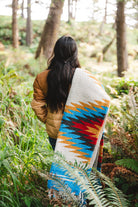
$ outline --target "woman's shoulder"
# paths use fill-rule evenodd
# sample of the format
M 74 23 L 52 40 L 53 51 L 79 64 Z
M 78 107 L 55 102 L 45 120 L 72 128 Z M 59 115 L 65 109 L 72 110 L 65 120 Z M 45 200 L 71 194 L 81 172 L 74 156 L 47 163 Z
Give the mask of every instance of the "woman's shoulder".
M 43 71 L 38 74 L 35 81 L 39 86 L 42 90 L 47 91 L 47 78 L 49 71 L 48 69 L 47 69 Z
M 45 70 L 41 72 L 37 75 L 37 79 L 40 80 L 38 79 L 45 80 L 47 78 L 49 71 L 50 70 L 46 69 Z

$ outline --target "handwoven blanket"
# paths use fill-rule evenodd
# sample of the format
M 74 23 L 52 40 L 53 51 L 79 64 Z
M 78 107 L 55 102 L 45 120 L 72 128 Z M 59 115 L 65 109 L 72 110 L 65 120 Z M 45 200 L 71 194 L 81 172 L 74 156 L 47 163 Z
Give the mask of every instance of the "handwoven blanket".
M 58 135 L 55 152 L 59 151 L 68 161 L 82 163 L 87 163 L 90 169 L 95 165 L 99 170 L 101 165 L 102 160 L 103 148 L 103 132 L 106 118 L 108 111 L 110 99 L 100 82 L 87 71 L 83 69 L 77 68 L 75 71 L 67 101 L 65 107 L 63 117 Z M 65 182 L 77 196 L 80 194 L 80 189 L 77 184 L 73 184 L 73 180 L 68 177 L 67 172 L 63 169 L 53 162 L 50 172 L 64 179 Z M 53 188 L 57 190 L 55 181 L 49 180 L 48 183 L 48 187 L 49 189 Z

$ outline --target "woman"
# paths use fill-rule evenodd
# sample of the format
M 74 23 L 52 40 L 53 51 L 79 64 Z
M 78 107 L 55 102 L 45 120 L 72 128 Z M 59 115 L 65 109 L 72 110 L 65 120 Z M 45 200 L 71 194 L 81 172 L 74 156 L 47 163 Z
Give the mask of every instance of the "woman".
M 59 151 L 64 156 L 68 162 L 76 162 L 89 166 L 88 173 L 92 171 L 92 166 L 100 170 L 102 160 L 103 144 L 103 136 L 102 136 L 109 107 L 110 99 L 104 90 L 101 83 L 90 73 L 84 69 L 80 69 L 78 58 L 77 46 L 74 40 L 68 36 L 63 36 L 56 42 L 53 53 L 51 60 L 50 58 L 48 69 L 37 75 L 34 84 L 34 99 L 32 102 L 32 107 L 40 120 L 46 123 L 47 132 L 50 138 L 49 139 L 52 146 L 55 151 Z M 50 171 L 50 173 L 64 180 L 65 185 L 67 185 L 76 196 L 83 195 L 82 189 L 74 181 L 69 175 L 67 171 L 69 167 L 66 165 L 62 167 L 53 162 Z M 54 180 L 48 180 L 48 189 L 58 189 L 58 183 L 54 182 Z M 56 148 L 55 147 L 57 135 L 58 137 Z M 63 111 L 65 112 L 63 116 Z
M 62 37 L 58 39 L 55 45 L 52 56 L 51 57 L 48 62 L 48 69 L 38 74 L 35 80 L 33 85 L 34 89 L 34 98 L 31 104 L 32 107 L 40 121 L 41 121 L 46 124 L 46 129 L 49 136 L 49 140 L 52 146 L 53 150 L 55 149 L 56 140 L 57 136 L 60 126 L 64 110 L 65 105 L 68 95 L 74 73 L 76 68 L 80 67 L 80 64 L 78 60 L 78 52 L 77 45 L 73 38 L 69 36 L 62 36 Z

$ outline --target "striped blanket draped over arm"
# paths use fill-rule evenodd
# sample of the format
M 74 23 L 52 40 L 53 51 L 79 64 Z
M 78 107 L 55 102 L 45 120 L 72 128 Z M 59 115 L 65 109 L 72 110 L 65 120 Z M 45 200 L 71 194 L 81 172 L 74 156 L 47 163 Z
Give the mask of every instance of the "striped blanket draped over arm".
M 103 134 L 106 118 L 108 111 L 110 101 L 109 97 L 102 86 L 100 82 L 87 71 L 83 69 L 77 68 L 74 74 L 70 90 L 66 104 L 58 136 L 56 145 L 55 152 L 59 151 L 62 155 L 63 154 L 67 161 L 75 162 L 75 161 L 88 164 L 89 168 L 95 167 L 100 170 L 102 160 L 103 150 Z M 80 194 L 80 189 L 76 184 L 72 185 L 73 181 L 66 174 L 64 169 L 53 163 L 50 171 L 53 174 L 55 174 L 64 180 L 65 182 L 77 196 Z M 49 180 L 48 183 L 48 189 L 57 189 L 55 181 Z

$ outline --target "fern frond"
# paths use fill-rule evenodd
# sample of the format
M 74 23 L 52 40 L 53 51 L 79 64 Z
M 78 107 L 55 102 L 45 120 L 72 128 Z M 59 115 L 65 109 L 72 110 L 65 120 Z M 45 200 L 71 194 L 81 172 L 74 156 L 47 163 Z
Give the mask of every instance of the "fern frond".
M 112 183 L 114 182 L 110 182 L 112 181 L 106 176 L 104 174 L 97 171 L 95 172 L 99 175 L 97 176 L 100 177 L 103 183 L 105 183 L 107 187 L 103 190 L 106 192 L 106 195 L 109 200 L 113 206 L 121 207 L 125 207 L 123 206 L 127 207 L 128 206 L 128 202 L 126 198 L 125 199 L 125 195 Z M 95 171 L 94 168 L 93 170 Z
M 76 181 L 76 183 L 80 186 L 82 190 L 85 194 L 87 199 L 91 200 L 91 204 L 93 204 L 98 207 L 100 207 L 104 206 L 102 202 L 102 199 L 100 199 L 101 193 L 102 195 L 101 188 L 97 184 L 95 180 L 94 180 L 95 182 L 94 183 L 90 183 L 90 179 L 89 181 L 88 176 L 86 177 L 83 172 L 82 172 L 77 169 L 72 168 L 70 165 L 63 163 L 65 164 L 63 164 L 66 170 L 67 170 L 67 174 Z M 99 191 L 99 195 L 98 193 Z
M 81 188 L 81 190 L 85 198 L 89 200 L 89 204 L 94 206 L 97 207 L 112 207 L 110 206 L 119 207 L 127 207 L 128 203 L 121 191 L 118 190 L 107 176 L 99 172 L 95 169 L 91 172 L 87 164 L 85 165 L 82 163 L 76 163 L 78 162 L 72 163 L 67 161 L 63 155 L 56 153 L 55 152 L 54 159 L 54 163 L 56 163 L 60 168 L 64 169 L 66 175 Z M 41 172 L 38 172 L 38 174 L 48 180 L 49 179 L 56 183 L 56 187 L 58 190 L 63 195 L 60 197 L 68 198 L 74 205 L 79 206 L 78 202 L 80 202 L 80 201 L 71 191 L 64 181 L 65 180 L 59 177 L 59 176 L 46 174 Z M 107 187 L 103 189 L 101 183 L 102 181 Z
M 88 170 L 88 165 L 80 164 L 79 162 L 78 166 L 76 161 L 75 164 L 69 163 L 65 160 L 64 161 L 63 160 L 63 159 L 59 161 L 61 162 L 60 164 L 58 163 L 60 167 L 64 168 L 68 171 L 66 171 L 67 175 L 68 175 L 81 187 L 82 193 L 83 191 L 86 197 L 90 202 L 90 204 L 92 204 L 98 207 L 102 207 L 110 206 L 106 199 L 103 191 L 96 176 L 93 175 L 93 177 L 90 181 Z
M 118 160 L 114 163 L 116 164 L 127 168 L 130 169 L 135 172 L 138 173 L 138 161 L 137 161 L 133 159 L 120 159 L 122 160 Z

